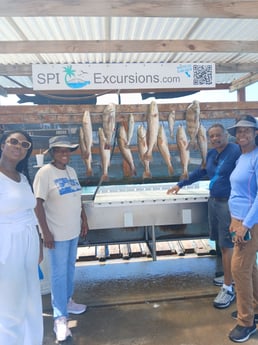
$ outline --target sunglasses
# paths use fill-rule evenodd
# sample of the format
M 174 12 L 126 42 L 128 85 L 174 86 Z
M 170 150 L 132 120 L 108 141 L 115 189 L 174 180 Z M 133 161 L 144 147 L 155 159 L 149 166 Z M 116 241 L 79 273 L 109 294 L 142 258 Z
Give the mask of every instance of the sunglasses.
M 6 143 L 11 144 L 9 145 L 17 146 L 19 144 L 22 148 L 27 150 L 31 147 L 31 143 L 27 141 L 21 141 L 15 138 L 11 138 L 13 137 L 6 139 Z

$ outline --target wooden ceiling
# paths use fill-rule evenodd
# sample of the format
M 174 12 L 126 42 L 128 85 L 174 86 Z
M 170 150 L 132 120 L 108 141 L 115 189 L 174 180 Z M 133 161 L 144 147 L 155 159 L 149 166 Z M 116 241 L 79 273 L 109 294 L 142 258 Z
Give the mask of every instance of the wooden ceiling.
M 206 1 L 200 0 L 159 0 L 155 1 L 151 0 L 147 1 L 135 0 L 98 0 L 94 1 L 88 0 L 53 0 L 49 1 L 41 0 L 15 0 L 9 1 L 5 0 L 1 0 L 0 5 L 0 10 L 1 16 L 11 17 L 20 16 L 26 17 L 33 16 L 115 16 L 124 16 L 133 17 L 137 16 L 144 17 L 182 17 L 215 18 L 258 18 L 258 2 L 245 0 L 210 0 Z
M 13 24 L 14 17 L 122 17 L 126 17 L 185 18 L 196 18 L 200 20 L 208 18 L 248 19 L 258 20 L 258 1 L 248 1 L 242 0 L 232 1 L 224 0 L 220 1 L 212 0 L 205 1 L 199 0 L 160 0 L 156 1 L 124 0 L 98 0 L 94 1 L 86 0 L 53 0 L 49 1 L 35 0 L 0 0 L 0 7 L 1 17 L 5 17 Z M 234 40 L 194 39 L 171 39 L 161 40 L 157 39 L 109 40 L 83 40 L 79 39 L 69 40 L 29 40 L 25 38 L 20 40 L 12 40 L 4 39 L 0 40 L 0 55 L 11 54 L 52 54 L 69 53 L 73 54 L 88 53 L 151 53 L 155 52 L 192 53 L 202 52 L 219 53 L 228 53 L 258 55 L 258 43 L 257 39 L 243 40 L 238 40 L 236 36 Z M 216 63 L 216 73 L 244 73 L 244 75 L 228 84 L 217 86 L 234 90 L 240 89 L 258 80 L 258 62 L 247 60 L 243 62 L 235 62 L 229 61 Z M 19 60 L 14 64 L 2 64 L 0 58 L 0 75 L 10 79 L 14 76 L 31 76 L 31 64 L 19 64 Z M 2 84 L 0 86 L 0 92 L 15 93 L 15 88 L 9 88 Z M 27 93 L 31 90 L 18 83 L 19 93 Z

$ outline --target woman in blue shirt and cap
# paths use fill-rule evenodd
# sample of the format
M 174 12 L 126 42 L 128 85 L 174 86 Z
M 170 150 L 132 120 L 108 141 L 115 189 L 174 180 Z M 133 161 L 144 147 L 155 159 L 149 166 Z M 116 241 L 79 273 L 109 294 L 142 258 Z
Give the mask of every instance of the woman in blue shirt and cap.
M 256 330 L 256 324 L 255 322 L 258 310 L 258 273 L 256 260 L 256 256 L 258 249 L 258 154 L 258 148 L 256 144 L 256 136 L 258 127 L 256 119 L 252 116 L 248 115 L 239 120 L 234 126 L 228 129 L 229 133 L 236 137 L 236 141 L 240 145 L 242 153 L 237 162 L 235 168 L 230 176 L 231 190 L 229 201 L 229 207 L 231 215 L 231 219 L 230 230 L 234 247 L 231 265 L 233 278 L 234 278 L 237 297 L 237 311 L 231 315 L 237 319 L 237 326 L 230 332 L 229 337 L 233 342 L 245 342 Z

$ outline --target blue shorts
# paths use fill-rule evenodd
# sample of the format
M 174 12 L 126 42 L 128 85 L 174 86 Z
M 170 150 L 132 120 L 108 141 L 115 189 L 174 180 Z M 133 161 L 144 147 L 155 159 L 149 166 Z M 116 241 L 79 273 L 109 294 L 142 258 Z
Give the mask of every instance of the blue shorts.
M 221 199 L 209 198 L 208 203 L 208 219 L 210 235 L 210 239 L 217 242 L 218 246 L 221 248 L 233 248 L 234 245 L 230 234 L 229 229 L 231 218 L 228 205 L 228 201 Z

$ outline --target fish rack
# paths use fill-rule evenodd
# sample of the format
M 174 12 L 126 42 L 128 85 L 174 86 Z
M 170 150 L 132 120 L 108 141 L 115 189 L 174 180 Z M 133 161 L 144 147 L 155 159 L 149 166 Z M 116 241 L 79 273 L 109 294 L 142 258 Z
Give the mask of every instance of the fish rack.
M 176 195 L 167 195 L 166 192 L 172 185 L 167 183 L 157 184 L 127 185 L 101 187 L 94 201 L 91 200 L 93 191 L 84 188 L 82 194 L 82 199 L 87 216 L 90 230 L 87 237 L 88 242 L 92 244 L 140 242 L 144 241 L 147 245 L 154 260 L 156 260 L 156 242 L 169 239 L 188 238 L 204 238 L 208 236 L 207 204 L 209 193 L 206 182 L 205 185 L 196 184 L 190 188 L 183 189 Z

